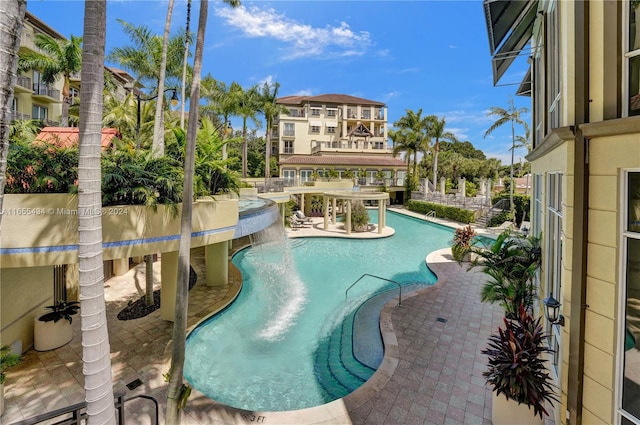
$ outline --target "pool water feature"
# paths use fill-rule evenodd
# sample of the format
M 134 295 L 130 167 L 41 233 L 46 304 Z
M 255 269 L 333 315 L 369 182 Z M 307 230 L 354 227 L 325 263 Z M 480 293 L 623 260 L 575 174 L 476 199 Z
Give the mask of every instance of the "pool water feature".
M 450 245 L 453 233 L 452 229 L 389 211 L 386 224 L 396 231 L 394 237 L 364 240 L 324 238 L 291 239 L 285 242 L 292 261 L 267 244 L 243 250 L 234 256 L 233 263 L 243 272 L 243 288 L 236 301 L 225 310 L 199 326 L 187 339 L 185 377 L 192 386 L 214 400 L 237 408 L 264 411 L 294 410 L 323 404 L 346 395 L 361 385 L 374 373 L 381 356 L 378 348 L 366 346 L 372 334 L 379 338 L 378 318 L 364 302 L 388 291 L 388 297 L 397 297 L 398 288 L 384 280 L 365 277 L 345 295 L 346 288 L 366 273 L 398 282 L 404 286 L 421 286 L 433 284 L 436 279 L 423 262 L 428 253 Z M 287 314 L 292 288 L 300 288 L 292 293 L 297 306 L 293 314 Z M 285 271 L 281 281 L 269 276 L 274 270 Z M 369 210 L 373 222 L 377 220 L 376 211 Z

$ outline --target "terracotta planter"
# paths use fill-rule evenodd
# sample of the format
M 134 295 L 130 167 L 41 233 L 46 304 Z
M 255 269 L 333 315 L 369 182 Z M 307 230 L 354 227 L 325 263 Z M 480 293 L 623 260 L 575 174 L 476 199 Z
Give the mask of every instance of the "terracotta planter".
M 36 317 L 34 320 L 34 349 L 37 351 L 45 351 L 52 350 L 68 343 L 72 339 L 73 335 L 72 325 L 68 320 L 62 319 L 57 322 L 50 321 L 46 322 L 41 321 Z
M 512 400 L 507 400 L 504 395 L 497 396 L 496 392 L 492 392 L 493 403 L 492 404 L 492 425 L 511 425 L 515 424 L 522 425 L 543 425 L 543 420 L 538 416 L 534 415 L 534 410 L 525 404 L 519 404 Z

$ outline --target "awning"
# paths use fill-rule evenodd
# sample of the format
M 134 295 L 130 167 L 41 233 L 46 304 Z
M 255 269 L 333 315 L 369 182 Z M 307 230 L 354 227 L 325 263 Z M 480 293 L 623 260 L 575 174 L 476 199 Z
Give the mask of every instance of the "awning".
M 309 125 L 311 126 L 315 126 L 319 127 L 321 126 L 321 122 L 319 121 L 309 121 Z
M 328 127 L 337 127 L 337 122 L 325 122 L 325 126 Z
M 531 96 L 532 90 L 532 75 L 531 66 L 530 66 L 526 73 L 515 94 L 519 96 Z
M 489 39 L 490 50 L 493 57 L 492 62 L 494 84 L 495 86 L 511 64 L 527 44 L 531 38 L 537 11 L 538 0 L 484 0 L 483 3 Z

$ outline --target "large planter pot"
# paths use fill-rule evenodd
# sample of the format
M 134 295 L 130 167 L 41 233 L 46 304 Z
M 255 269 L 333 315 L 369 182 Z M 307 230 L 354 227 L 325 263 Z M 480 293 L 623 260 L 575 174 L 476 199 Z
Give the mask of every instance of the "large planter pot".
M 73 332 L 71 323 L 65 319 L 58 320 L 57 322 L 52 321 L 46 322 L 41 321 L 36 317 L 34 320 L 34 349 L 37 351 L 46 351 L 55 349 L 70 342 L 73 336 Z
M 497 396 L 496 392 L 492 392 L 493 401 L 492 406 L 492 425 L 511 425 L 515 424 L 522 425 L 542 425 L 543 421 L 539 416 L 534 415 L 534 410 L 525 404 L 519 404 L 512 400 L 507 400 L 504 395 Z

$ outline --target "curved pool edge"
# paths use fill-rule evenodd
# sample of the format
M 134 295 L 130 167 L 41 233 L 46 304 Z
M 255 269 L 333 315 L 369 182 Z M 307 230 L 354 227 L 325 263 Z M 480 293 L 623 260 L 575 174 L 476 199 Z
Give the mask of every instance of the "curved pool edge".
M 327 425 L 352 424 L 349 413 L 366 403 L 385 387 L 393 375 L 400 361 L 399 348 L 397 337 L 392 324 L 392 314 L 396 308 L 401 308 L 396 296 L 384 305 L 380 314 L 380 327 L 385 351 L 383 359 L 379 367 L 369 380 L 353 392 L 344 397 L 322 405 L 297 410 L 285 411 L 253 411 L 235 408 L 218 402 L 192 388 L 192 393 L 184 413 L 193 424 L 234 425 L 261 424 L 296 425 Z M 429 253 L 425 259 L 427 266 L 433 271 L 437 278 L 435 283 L 426 287 L 416 289 L 403 295 L 403 300 L 430 292 L 440 287 L 448 277 L 443 265 L 453 263 L 450 248 L 446 247 Z

